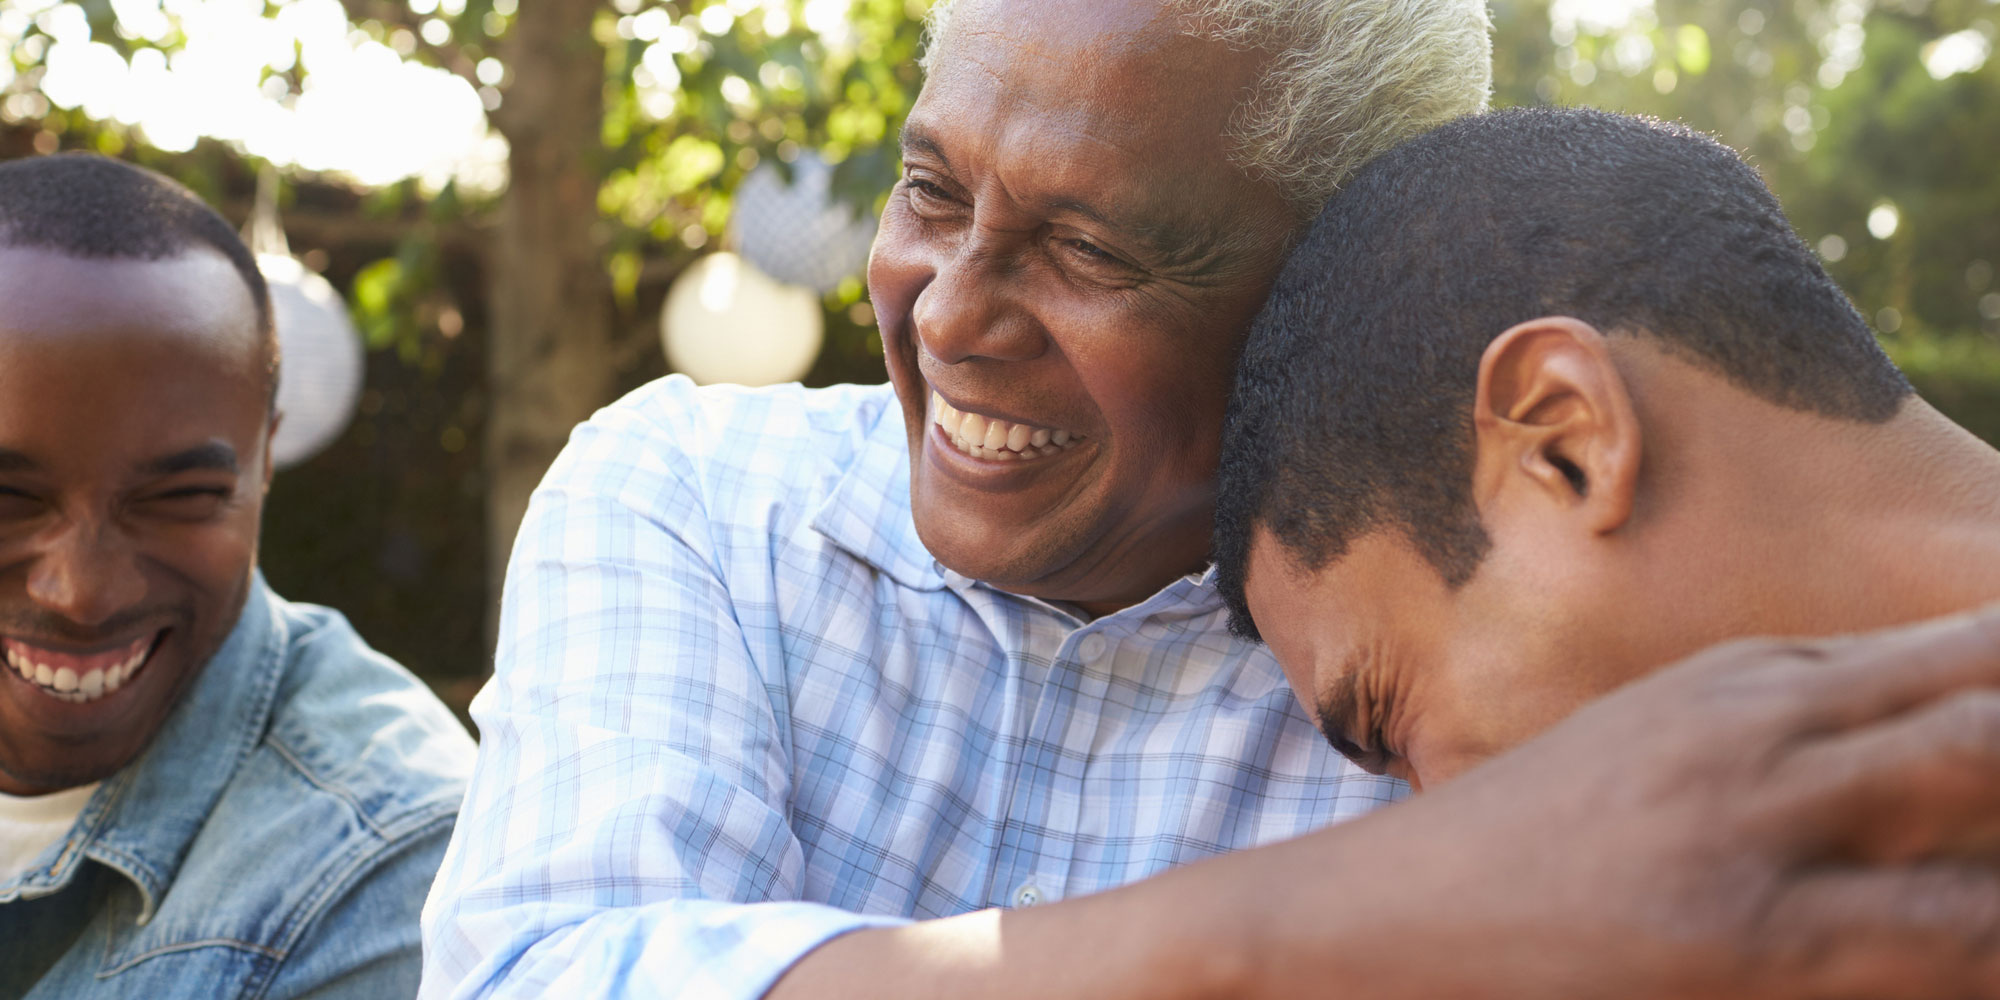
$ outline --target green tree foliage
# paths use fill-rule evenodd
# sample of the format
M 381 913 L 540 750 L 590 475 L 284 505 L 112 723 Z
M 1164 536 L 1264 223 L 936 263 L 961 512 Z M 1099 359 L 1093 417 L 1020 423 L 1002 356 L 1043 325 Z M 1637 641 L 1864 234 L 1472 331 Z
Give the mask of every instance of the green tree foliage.
M 1713 134 L 1746 153 L 1783 201 L 1792 219 L 1926 395 L 1990 440 L 2000 440 L 2000 177 L 1991 167 L 2000 138 L 2000 59 L 1992 58 L 2000 12 L 1991 0 L 1755 0 L 1737 3 L 1672 0 L 1644 3 L 1495 0 L 1497 102 L 1504 104 L 1544 102 L 1589 104 L 1676 119 Z
M 661 285 L 700 251 L 715 249 L 726 237 L 732 191 L 760 161 L 784 165 L 808 148 L 836 163 L 836 191 L 863 211 L 871 211 L 896 176 L 895 131 L 920 82 L 915 62 L 927 0 L 677 0 L 616 0 L 604 6 L 591 38 L 573 42 L 600 47 L 606 74 L 600 205 L 605 221 L 605 264 L 634 329 L 653 319 L 639 313 L 641 284 Z M 52 39 L 86 25 L 90 39 L 129 61 L 145 49 L 171 55 L 185 47 L 193 2 L 146 0 L 0 0 L 0 40 L 9 50 L 0 62 L 0 121 L 24 124 L 43 134 L 36 149 L 87 148 L 133 157 L 173 174 L 215 202 L 228 206 L 228 159 L 258 160 L 224 148 L 165 152 L 149 149 L 144 134 L 95 108 L 55 106 L 39 89 Z M 512 77 L 503 59 L 520 0 L 342 0 L 352 30 L 377 40 L 408 60 L 438 66 L 467 79 L 501 121 Z M 439 300 L 435 258 L 440 226 L 412 226 L 406 242 L 365 272 L 367 280 L 349 296 L 373 344 L 415 360 L 449 303 Z M 444 227 L 491 216 L 495 192 L 430 191 L 408 181 L 367 193 L 358 210 L 382 219 L 428 218 Z M 829 350 L 864 376 L 869 352 L 862 286 L 857 279 L 829 298 Z M 275 102 L 294 102 L 310 84 L 307 66 L 280 58 L 265 70 L 264 91 Z M 292 0 L 246 0 L 276 18 Z
M 1990 166 L 2000 131 L 2000 59 L 1951 59 L 1952 54 L 1991 52 L 2000 12 L 1989 0 L 1908 0 L 1873 4 L 1859 0 L 1771 0 L 1734 4 L 1673 0 L 1638 6 L 1614 24 L 1567 16 L 1568 10 L 1601 11 L 1622 5 L 1501 0 L 1497 4 L 1500 103 L 1585 103 L 1685 121 L 1743 150 L 1781 197 L 1800 232 L 1819 247 L 1831 271 L 1897 350 L 1929 341 L 1981 341 L 2000 332 L 2000 299 L 1981 300 L 1994 290 L 1992 267 L 2000 257 L 2000 179 Z
M 619 0 L 598 20 L 597 40 L 607 52 L 606 168 L 599 209 L 619 226 L 612 228 L 607 259 L 622 306 L 636 306 L 641 278 L 664 262 L 674 271 L 693 254 L 726 239 L 733 192 L 744 176 L 761 164 L 775 163 L 783 174 L 802 151 L 814 150 L 835 164 L 834 191 L 862 212 L 875 212 L 899 171 L 896 134 L 921 81 L 915 64 L 929 0 L 853 0 L 852 5 L 790 2 L 759 6 L 741 2 L 649 4 L 641 0 Z M 862 301 L 865 290 L 857 274 L 829 297 L 828 356 L 821 362 L 820 378 L 879 378 L 880 343 Z

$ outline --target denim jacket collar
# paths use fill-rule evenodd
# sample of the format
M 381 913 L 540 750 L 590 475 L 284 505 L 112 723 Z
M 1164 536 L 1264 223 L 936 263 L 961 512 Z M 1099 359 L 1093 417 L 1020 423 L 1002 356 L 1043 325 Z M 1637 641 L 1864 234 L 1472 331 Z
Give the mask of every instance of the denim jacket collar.
M 238 621 L 145 751 L 132 763 L 102 783 L 49 863 L 32 868 L 8 884 L 0 884 L 0 902 L 54 894 L 73 881 L 83 860 L 95 860 L 130 879 L 141 893 L 140 925 L 147 923 L 176 875 L 188 849 L 214 805 L 268 725 L 280 679 L 279 661 L 284 645 L 284 626 L 260 571 L 255 574 Z

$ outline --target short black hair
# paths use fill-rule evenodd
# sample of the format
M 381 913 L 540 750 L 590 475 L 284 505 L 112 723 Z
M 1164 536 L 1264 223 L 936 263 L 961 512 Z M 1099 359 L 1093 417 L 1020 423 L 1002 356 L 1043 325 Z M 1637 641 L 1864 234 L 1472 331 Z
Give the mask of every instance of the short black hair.
M 157 172 L 95 153 L 69 152 L 0 163 L 0 246 L 41 248 L 73 257 L 157 260 L 176 256 L 198 246 L 208 246 L 225 255 L 249 288 L 270 359 L 271 379 L 275 391 L 277 355 L 270 292 L 253 254 L 228 222 L 186 187 Z
M 1243 595 L 1251 533 L 1262 524 L 1301 566 L 1314 571 L 1343 554 L 1353 539 L 1380 528 L 1398 528 L 1453 588 L 1470 579 L 1490 544 L 1470 495 L 1475 443 L 1472 420 L 1478 365 L 1487 345 L 1512 325 L 1543 316 L 1573 316 L 1609 334 L 1640 335 L 1774 404 L 1836 418 L 1882 423 L 1914 392 L 1852 305 L 1796 234 L 1756 172 L 1723 144 L 1680 125 L 1583 108 L 1525 108 L 1469 115 L 1403 144 L 1366 167 L 1326 208 L 1288 261 L 1249 336 L 1226 419 L 1213 554 L 1234 632 L 1258 638 Z

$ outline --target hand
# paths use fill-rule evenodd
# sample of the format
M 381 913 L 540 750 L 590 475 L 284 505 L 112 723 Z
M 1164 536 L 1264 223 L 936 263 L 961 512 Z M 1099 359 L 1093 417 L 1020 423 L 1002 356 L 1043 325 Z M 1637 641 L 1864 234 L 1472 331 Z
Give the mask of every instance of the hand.
M 1584 998 L 2000 998 L 2000 614 L 1986 612 L 1857 638 L 1734 643 L 1708 651 L 1594 703 L 1536 740 L 1405 804 L 1281 848 L 1300 879 L 1258 922 L 1267 987 L 1307 985 L 1328 996 Z

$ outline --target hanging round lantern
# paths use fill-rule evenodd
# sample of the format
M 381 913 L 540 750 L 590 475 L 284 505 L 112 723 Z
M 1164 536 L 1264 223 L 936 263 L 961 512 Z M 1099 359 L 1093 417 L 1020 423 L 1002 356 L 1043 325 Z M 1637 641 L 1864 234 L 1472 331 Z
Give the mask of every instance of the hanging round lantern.
M 830 293 L 846 278 L 860 275 L 865 270 L 876 226 L 875 219 L 838 200 L 832 191 L 833 168 L 809 150 L 791 164 L 792 181 L 787 185 L 778 168 L 768 161 L 754 169 L 740 184 L 735 195 L 732 222 L 739 252 L 777 281 Z
M 272 461 L 278 469 L 299 464 L 329 446 L 344 431 L 357 405 L 363 379 L 364 347 L 341 297 L 327 280 L 287 254 L 258 254 L 258 265 L 268 283 L 281 356 L 276 404 L 282 418 L 272 441 Z
M 811 290 L 776 282 L 738 255 L 725 252 L 706 255 L 688 267 L 671 286 L 663 308 L 662 325 L 665 351 L 671 367 L 704 384 L 722 382 L 756 386 L 797 380 L 808 371 L 820 353 L 824 335 L 824 317 L 820 297 Z

